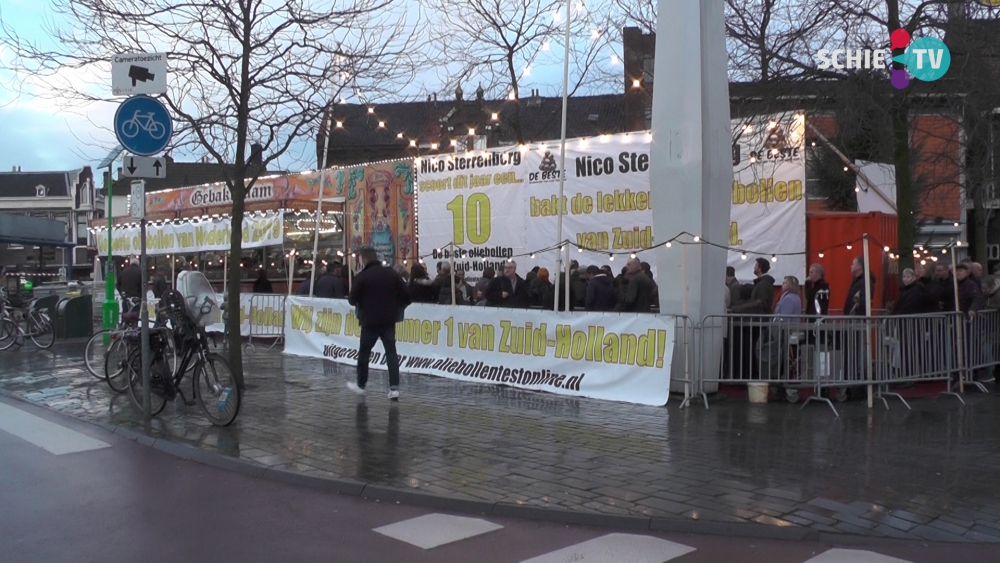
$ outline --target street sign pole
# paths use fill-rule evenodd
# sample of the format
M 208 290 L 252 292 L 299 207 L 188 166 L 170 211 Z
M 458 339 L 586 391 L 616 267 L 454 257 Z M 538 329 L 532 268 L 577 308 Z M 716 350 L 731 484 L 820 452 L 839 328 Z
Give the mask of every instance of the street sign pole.
M 141 374 L 143 385 L 143 413 L 146 420 L 151 419 L 151 377 L 150 373 L 151 355 L 149 338 L 148 283 L 146 236 L 145 199 L 145 181 L 140 180 L 131 182 L 132 193 L 131 210 L 132 217 L 140 220 L 140 282 L 141 300 L 140 304 L 141 362 Z
M 115 266 L 113 258 L 112 243 L 113 220 L 112 213 L 112 165 L 108 165 L 106 200 L 106 215 L 108 227 L 107 268 L 105 298 L 103 306 L 103 327 L 106 331 L 117 326 L 119 308 L 115 296 Z

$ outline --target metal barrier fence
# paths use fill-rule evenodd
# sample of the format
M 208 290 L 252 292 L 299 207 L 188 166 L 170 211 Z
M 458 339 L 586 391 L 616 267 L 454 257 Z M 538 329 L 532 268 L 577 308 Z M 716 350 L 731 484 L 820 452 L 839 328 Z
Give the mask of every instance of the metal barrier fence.
M 286 296 L 279 294 L 253 294 L 250 298 L 248 317 L 249 328 L 248 333 L 248 340 L 244 347 L 256 350 L 253 341 L 254 337 L 261 339 L 274 339 L 268 349 L 269 351 L 280 342 L 283 343 L 285 339 L 285 304 Z
M 707 383 L 747 385 L 749 391 L 769 392 L 771 387 L 780 388 L 791 402 L 797 401 L 800 390 L 811 389 L 813 394 L 805 402 L 823 401 L 837 414 L 832 401 L 823 395 L 824 390 L 839 400 L 845 400 L 849 389 L 867 387 L 870 404 L 876 397 L 888 406 L 887 396 L 903 397 L 889 389 L 889 385 L 903 385 L 926 381 L 957 381 L 961 386 L 962 356 L 958 342 L 961 319 L 959 313 L 933 315 L 870 317 L 827 316 L 823 317 L 776 317 L 772 315 L 723 315 L 706 317 L 701 324 L 698 380 L 700 384 L 696 392 L 703 392 Z M 721 364 L 706 347 L 704 343 L 717 340 L 720 335 L 723 341 Z M 950 384 L 946 393 L 956 396 Z
M 700 397 L 707 409 L 708 407 L 707 395 L 703 391 L 698 383 L 697 376 L 697 353 L 696 348 L 699 341 L 697 328 L 690 318 L 685 316 L 674 316 L 674 334 L 672 360 L 670 368 L 671 385 L 675 382 L 683 384 L 684 390 L 684 399 L 679 408 L 684 408 L 691 404 L 691 400 Z
M 965 364 L 966 368 L 963 372 L 962 386 L 972 386 L 985 393 L 987 390 L 984 385 L 975 379 L 976 371 L 990 369 L 1000 363 L 1000 310 L 984 310 L 977 312 L 973 319 L 963 322 L 963 339 L 966 344 L 964 348 L 967 352 Z

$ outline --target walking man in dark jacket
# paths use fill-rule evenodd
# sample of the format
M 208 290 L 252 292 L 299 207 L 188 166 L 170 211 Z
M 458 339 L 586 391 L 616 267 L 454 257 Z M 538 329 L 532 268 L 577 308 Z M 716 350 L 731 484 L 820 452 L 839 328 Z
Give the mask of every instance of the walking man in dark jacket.
M 754 273 L 757 277 L 754 282 L 750 299 L 745 301 L 739 305 L 732 308 L 734 312 L 738 312 L 752 314 L 771 314 L 773 309 L 774 285 L 774 278 L 768 274 L 770 264 L 766 258 L 757 258 L 755 261 Z
M 617 297 L 613 281 L 601 268 L 592 265 L 588 267 L 587 272 L 590 277 L 587 287 L 585 306 L 586 311 L 613 311 L 617 302 Z
M 411 303 L 410 298 L 402 278 L 392 269 L 381 264 L 375 250 L 369 247 L 360 250 L 360 256 L 365 267 L 355 278 L 349 297 L 349 303 L 357 308 L 361 330 L 357 369 L 357 382 L 348 382 L 347 387 L 358 395 L 363 394 L 368 381 L 368 371 L 371 352 L 377 341 L 381 339 L 385 352 L 389 375 L 389 386 L 388 399 L 399 400 L 399 363 L 395 343 L 395 325 L 400 319 L 403 309 Z
M 864 265 L 863 258 L 857 256 L 851 263 L 852 282 L 849 288 L 843 309 L 843 315 L 866 316 L 868 311 L 867 307 L 871 297 L 865 295 Z M 874 274 L 869 273 L 870 281 L 870 285 L 874 286 L 875 282 Z
M 503 275 L 494 278 L 487 291 L 486 297 L 488 306 L 515 308 L 528 308 L 530 304 L 530 298 L 528 290 L 528 284 L 516 274 L 517 263 L 511 260 L 505 264 Z
M 139 259 L 133 258 L 125 269 L 120 274 L 118 280 L 118 290 L 127 298 L 141 299 L 143 294 L 143 289 L 141 281 L 141 271 L 139 267 Z M 129 311 L 135 310 L 139 307 L 137 306 Z
M 642 270 L 641 263 L 638 258 L 631 258 L 626 264 L 628 282 L 626 286 L 624 298 L 621 311 L 626 312 L 642 312 L 649 313 L 654 290 L 653 283 Z

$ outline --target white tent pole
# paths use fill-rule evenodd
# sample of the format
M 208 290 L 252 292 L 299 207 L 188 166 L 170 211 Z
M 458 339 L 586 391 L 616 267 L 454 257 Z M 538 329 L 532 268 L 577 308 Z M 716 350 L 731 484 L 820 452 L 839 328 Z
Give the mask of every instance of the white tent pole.
M 563 235 L 563 215 L 565 210 L 564 201 L 566 168 L 565 164 L 566 158 L 567 116 L 570 49 L 571 21 L 571 0 L 566 0 L 565 43 L 564 60 L 562 110 L 561 119 L 560 154 L 560 167 L 558 209 L 557 241 L 562 245 Z M 554 287 L 554 309 L 558 311 L 560 300 L 559 283 Z M 569 286 L 567 275 L 566 286 L 567 305 L 569 301 Z M 563 260 L 563 252 L 558 252 L 559 260 Z M 569 250 L 566 246 L 567 258 Z M 566 269 L 568 273 L 568 264 Z

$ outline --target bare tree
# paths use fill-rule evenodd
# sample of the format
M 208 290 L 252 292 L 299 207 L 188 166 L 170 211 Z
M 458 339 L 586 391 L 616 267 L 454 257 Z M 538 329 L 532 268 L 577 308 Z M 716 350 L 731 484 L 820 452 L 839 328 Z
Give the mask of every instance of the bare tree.
M 287 151 L 298 138 L 314 136 L 325 108 L 352 88 L 370 94 L 395 90 L 394 86 L 412 77 L 413 67 L 407 51 L 413 36 L 403 9 L 392 0 L 351 0 L 335 3 L 294 0 L 55 0 L 54 9 L 64 23 L 47 30 L 51 40 L 44 45 L 29 42 L 8 26 L 3 29 L 0 46 L 13 55 L 17 73 L 48 79 L 48 95 L 73 105 L 110 101 L 110 84 L 101 89 L 74 81 L 59 80 L 67 71 L 76 76 L 107 77 L 110 58 L 120 52 L 167 52 L 172 88 L 162 99 L 168 106 L 177 122 L 171 148 L 212 157 L 217 163 L 231 165 L 227 184 L 232 196 L 232 234 L 229 247 L 234 257 L 241 255 L 245 195 L 263 170 Z M 228 316 L 230 362 L 237 381 L 243 382 L 239 313 Z M 230 283 L 226 299 L 238 309 L 240 283 Z M 229 260 L 229 280 L 241 280 L 241 260 Z

